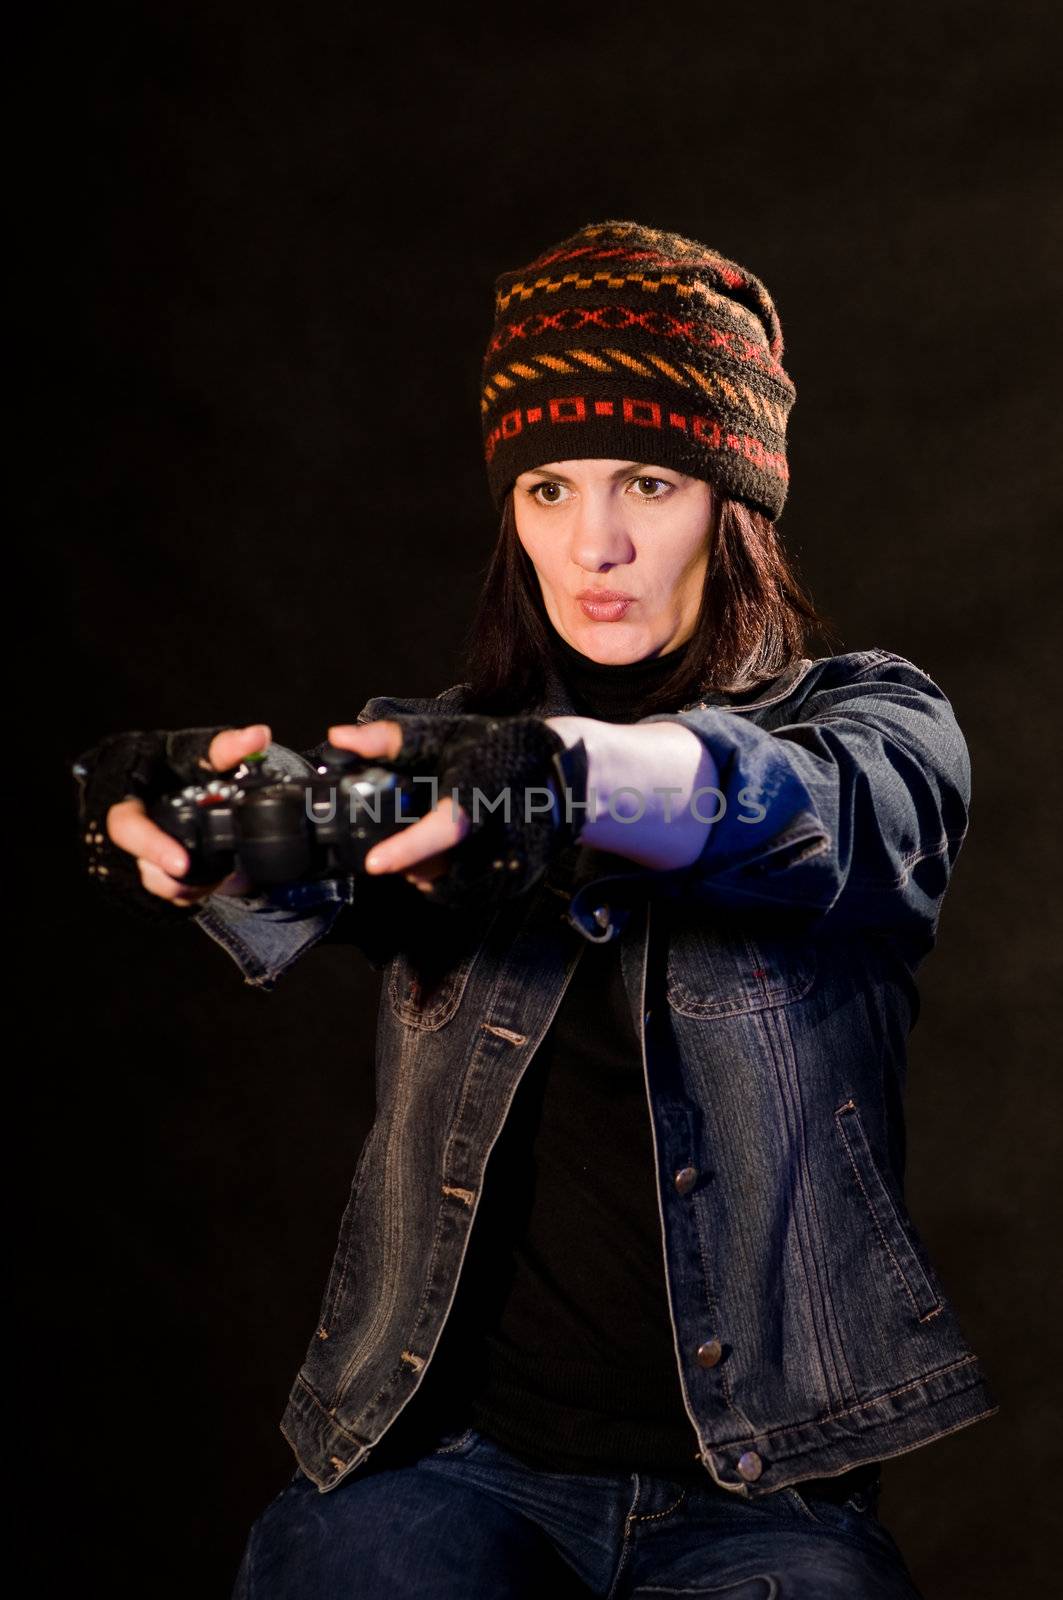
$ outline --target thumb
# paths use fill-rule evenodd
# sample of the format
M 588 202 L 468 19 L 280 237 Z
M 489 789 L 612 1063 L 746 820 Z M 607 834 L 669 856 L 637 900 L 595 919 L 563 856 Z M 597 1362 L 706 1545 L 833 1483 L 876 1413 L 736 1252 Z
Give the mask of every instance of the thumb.
M 211 743 L 208 755 L 209 762 L 215 770 L 223 771 L 236 765 L 253 753 L 264 750 L 272 738 L 270 726 L 263 724 L 254 724 L 243 728 L 226 730 L 216 735 Z
M 401 724 L 389 719 L 380 719 L 369 723 L 332 725 L 327 729 L 329 742 L 338 748 L 350 751 L 368 758 L 377 757 L 396 760 L 403 745 L 403 732 Z

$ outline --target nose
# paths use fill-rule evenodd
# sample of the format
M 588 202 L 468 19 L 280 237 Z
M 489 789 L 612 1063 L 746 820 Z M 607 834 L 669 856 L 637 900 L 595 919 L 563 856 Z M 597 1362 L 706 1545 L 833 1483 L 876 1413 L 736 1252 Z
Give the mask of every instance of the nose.
M 635 558 L 635 546 L 626 528 L 622 511 L 608 492 L 598 495 L 586 491 L 581 497 L 571 528 L 570 554 L 574 563 L 587 572 L 605 571 L 614 566 L 626 564 Z

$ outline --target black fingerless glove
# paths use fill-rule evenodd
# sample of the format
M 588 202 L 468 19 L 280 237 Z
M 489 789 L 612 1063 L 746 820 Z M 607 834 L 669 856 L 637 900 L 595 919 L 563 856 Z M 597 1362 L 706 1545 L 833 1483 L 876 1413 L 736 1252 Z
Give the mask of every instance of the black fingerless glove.
M 162 899 L 144 888 L 135 857 L 114 844 L 106 834 L 106 818 L 110 807 L 132 796 L 147 804 L 177 788 L 204 781 L 206 757 L 214 737 L 223 727 L 147 732 L 129 732 L 109 736 L 77 758 L 71 768 L 77 782 L 81 856 L 88 874 L 114 901 L 143 920 L 159 924 L 187 922 L 187 910 Z
M 438 779 L 439 801 L 454 796 L 469 818 L 469 832 L 451 851 L 448 869 L 431 882 L 430 899 L 459 911 L 489 909 L 526 891 L 540 879 L 550 862 L 576 839 L 586 818 L 587 757 L 582 740 L 568 750 L 563 740 L 544 720 L 533 717 L 495 718 L 469 715 L 413 716 L 393 716 L 403 730 L 403 745 L 393 766 L 412 776 Z

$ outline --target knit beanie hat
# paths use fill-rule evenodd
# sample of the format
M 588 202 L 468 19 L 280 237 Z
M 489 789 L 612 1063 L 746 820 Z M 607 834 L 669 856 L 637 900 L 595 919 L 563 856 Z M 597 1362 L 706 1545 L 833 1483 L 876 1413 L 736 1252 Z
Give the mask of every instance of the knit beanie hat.
M 796 390 L 781 364 L 783 340 L 779 318 L 766 288 L 754 274 L 697 241 L 628 221 L 609 221 L 584 227 L 525 266 L 497 277 L 495 321 L 483 367 L 482 426 L 490 492 L 499 508 L 518 474 L 548 462 L 596 457 L 662 465 L 699 478 L 777 520 L 789 485 L 784 433 Z

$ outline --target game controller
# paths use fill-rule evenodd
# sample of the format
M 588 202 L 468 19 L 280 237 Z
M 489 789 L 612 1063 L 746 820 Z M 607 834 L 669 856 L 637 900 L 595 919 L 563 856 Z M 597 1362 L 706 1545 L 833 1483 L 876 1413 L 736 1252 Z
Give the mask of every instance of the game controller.
M 364 871 L 365 857 L 374 844 L 426 813 L 433 801 L 431 783 L 419 783 L 379 763 L 365 766 L 363 757 L 328 744 L 311 776 L 295 776 L 270 766 L 263 752 L 250 756 L 231 772 L 160 798 L 148 810 L 152 820 L 187 850 L 191 866 L 179 881 L 198 886 L 219 882 L 239 867 L 254 888 L 262 888 Z

